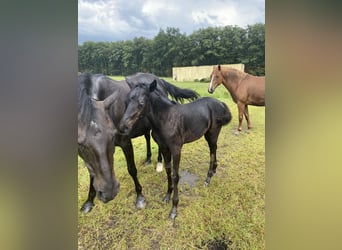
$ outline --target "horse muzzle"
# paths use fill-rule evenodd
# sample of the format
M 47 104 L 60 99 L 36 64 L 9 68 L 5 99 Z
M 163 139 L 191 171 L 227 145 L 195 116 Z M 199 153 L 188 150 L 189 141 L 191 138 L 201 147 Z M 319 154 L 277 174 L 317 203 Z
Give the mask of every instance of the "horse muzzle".
M 105 191 L 98 191 L 98 197 L 103 203 L 107 203 L 112 200 L 116 197 L 119 191 L 120 187 L 120 183 L 118 181 L 115 185 L 115 188 L 113 190 Z
M 213 94 L 214 90 L 215 89 L 209 88 L 208 91 L 210 94 Z
M 119 133 L 124 135 L 128 135 L 130 131 L 129 127 L 125 124 L 122 124 L 122 122 L 119 126 Z

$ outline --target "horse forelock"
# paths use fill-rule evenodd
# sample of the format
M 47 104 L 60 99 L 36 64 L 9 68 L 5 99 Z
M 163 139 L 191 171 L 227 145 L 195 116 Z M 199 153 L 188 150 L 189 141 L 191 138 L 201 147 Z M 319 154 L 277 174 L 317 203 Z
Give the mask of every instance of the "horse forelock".
M 91 121 L 96 111 L 93 105 L 93 103 L 89 95 L 89 87 L 91 87 L 92 86 L 90 74 L 85 74 L 78 77 L 78 119 L 80 124 L 78 125 L 82 125 L 88 127 L 89 127 Z

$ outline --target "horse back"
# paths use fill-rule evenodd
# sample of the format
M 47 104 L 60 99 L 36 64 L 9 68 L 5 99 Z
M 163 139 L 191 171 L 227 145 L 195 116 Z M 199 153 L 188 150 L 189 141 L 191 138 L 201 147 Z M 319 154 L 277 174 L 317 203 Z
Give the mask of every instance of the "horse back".
M 184 106 L 189 106 L 183 110 L 186 111 L 186 115 L 182 116 L 187 119 L 186 123 L 201 130 L 205 130 L 210 128 L 214 126 L 220 126 L 225 125 L 229 123 L 232 117 L 229 109 L 226 104 L 214 98 L 208 97 L 204 97 L 197 100 Z

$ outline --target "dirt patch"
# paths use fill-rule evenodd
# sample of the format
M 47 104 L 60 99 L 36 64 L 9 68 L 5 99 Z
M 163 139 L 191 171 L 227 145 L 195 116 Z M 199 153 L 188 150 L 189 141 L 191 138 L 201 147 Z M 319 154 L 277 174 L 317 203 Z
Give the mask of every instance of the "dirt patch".
M 227 250 L 231 249 L 229 247 L 232 243 L 232 241 L 228 239 L 224 238 L 220 239 L 216 239 L 216 238 L 212 240 L 207 241 L 209 242 L 203 242 L 202 246 L 206 246 L 208 250 Z
M 180 172 L 180 177 L 179 183 L 180 185 L 185 184 L 186 184 L 191 188 L 193 188 L 196 184 L 196 183 L 199 179 L 199 177 L 193 173 L 192 173 L 188 171 L 184 171 L 184 170 Z

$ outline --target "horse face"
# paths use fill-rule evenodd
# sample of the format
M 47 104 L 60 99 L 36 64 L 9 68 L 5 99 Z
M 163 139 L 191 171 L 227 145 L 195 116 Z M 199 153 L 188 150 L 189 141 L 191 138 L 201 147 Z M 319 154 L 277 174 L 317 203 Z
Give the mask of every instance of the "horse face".
M 218 86 L 222 83 L 223 77 L 222 79 L 221 68 L 219 67 L 214 67 L 212 72 L 211 75 L 211 81 L 209 85 L 208 91 L 210 94 L 214 93 L 215 90 L 217 86 Z
M 120 133 L 125 134 L 129 134 L 131 130 L 135 123 L 147 113 L 149 104 L 149 93 L 150 91 L 148 85 L 144 84 L 139 84 L 134 87 L 129 93 L 126 102 L 126 109 L 120 123 L 119 128 Z
M 88 127 L 86 128 L 79 126 L 78 131 L 78 153 L 85 162 L 90 174 L 94 179 L 93 186 L 97 192 L 99 199 L 105 203 L 114 199 L 118 192 L 120 185 L 115 176 L 113 168 L 114 141 L 115 137 L 115 127 L 108 114 L 108 111 L 103 106 L 103 102 L 94 102 L 94 105 L 97 109 Z

